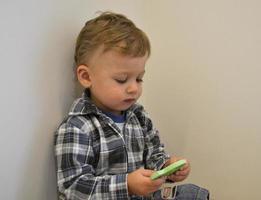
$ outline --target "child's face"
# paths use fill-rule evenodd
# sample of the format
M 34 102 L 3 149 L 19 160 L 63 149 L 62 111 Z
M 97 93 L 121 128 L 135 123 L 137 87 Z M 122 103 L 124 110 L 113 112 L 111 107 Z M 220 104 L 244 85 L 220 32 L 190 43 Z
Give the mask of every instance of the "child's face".
M 136 102 L 142 93 L 142 79 L 144 75 L 145 71 L 145 64 L 147 59 L 147 55 L 143 57 L 134 57 L 124 56 L 112 50 L 104 53 L 97 52 L 93 55 L 91 60 L 88 66 L 88 71 L 90 83 L 91 99 L 96 105 L 96 106 L 105 111 L 111 112 L 115 114 L 121 114 L 121 112 L 127 109 Z

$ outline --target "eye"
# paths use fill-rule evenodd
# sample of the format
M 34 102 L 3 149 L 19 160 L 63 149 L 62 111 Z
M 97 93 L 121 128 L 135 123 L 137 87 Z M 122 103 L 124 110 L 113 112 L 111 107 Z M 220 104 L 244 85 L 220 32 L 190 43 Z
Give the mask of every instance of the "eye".
M 127 79 L 115 79 L 116 82 L 122 84 L 126 83 Z
M 139 78 L 135 80 L 139 83 L 143 82 L 143 79 L 141 78 Z

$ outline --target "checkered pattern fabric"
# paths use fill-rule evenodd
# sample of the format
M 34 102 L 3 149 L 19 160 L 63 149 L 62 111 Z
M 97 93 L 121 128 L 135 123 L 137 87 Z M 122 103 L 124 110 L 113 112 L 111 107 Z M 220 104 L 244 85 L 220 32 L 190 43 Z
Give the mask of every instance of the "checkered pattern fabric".
M 151 199 L 148 198 L 129 196 L 127 186 L 127 174 L 142 167 L 157 170 L 161 168 L 169 157 L 164 151 L 164 146 L 160 142 L 158 132 L 153 126 L 153 124 L 141 105 L 136 104 L 126 111 L 126 121 L 122 132 L 117 125 L 108 117 L 99 110 L 90 100 L 88 90 L 86 90 L 81 98 L 77 99 L 73 104 L 71 109 L 67 117 L 63 121 L 57 130 L 55 136 L 55 154 L 59 195 L 59 199 L 75 200 L 100 199 L 104 200 L 115 199 Z

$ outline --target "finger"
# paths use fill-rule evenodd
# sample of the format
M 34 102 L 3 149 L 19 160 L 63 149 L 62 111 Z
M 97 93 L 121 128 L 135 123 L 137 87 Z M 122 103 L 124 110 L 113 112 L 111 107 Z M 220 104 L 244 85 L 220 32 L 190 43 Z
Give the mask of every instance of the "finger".
M 174 173 L 178 175 L 183 174 L 184 175 L 189 173 L 190 171 L 190 166 L 189 165 L 184 167 L 183 167 L 179 170 L 176 172 Z
M 175 157 L 171 157 L 170 162 L 170 164 L 174 163 L 182 159 L 179 157 L 173 156 Z
M 186 170 L 182 170 L 175 172 L 175 175 L 184 175 L 182 176 L 189 174 L 189 169 L 184 169 Z
M 152 185 L 156 186 L 160 186 L 165 182 L 166 178 L 164 177 L 160 178 L 159 178 L 155 180 L 152 180 Z
M 186 167 L 188 168 L 181 169 L 174 174 L 178 175 L 186 175 L 190 173 L 190 167 Z
M 184 181 L 182 180 L 186 179 L 187 176 L 182 176 L 174 175 L 170 175 L 172 176 L 168 177 L 169 179 L 175 182 Z
M 186 163 L 183 167 L 184 169 L 189 168 L 190 168 L 190 164 L 186 159 Z
M 175 177 L 174 181 L 175 179 L 175 182 L 179 182 L 185 180 L 187 178 L 183 176 L 177 176 L 179 177 Z
M 154 192 L 155 191 L 159 189 L 165 181 L 165 179 L 159 178 L 160 179 L 152 180 L 151 179 L 151 184 L 149 186 L 150 190 Z
M 178 174 L 181 172 L 173 174 L 172 175 L 167 178 L 169 178 L 170 177 L 175 179 L 178 178 L 178 179 L 182 177 L 187 177 L 189 173 L 183 173 L 185 174 L 181 173 L 183 174 Z
M 141 174 L 146 177 L 150 177 L 155 171 L 151 170 L 143 169 L 141 169 Z
M 181 171 L 186 169 L 189 168 L 190 168 L 190 166 L 186 164 L 187 165 L 185 165 L 179 169 L 181 170 Z
M 189 175 L 187 174 L 184 175 L 182 174 L 178 175 L 174 175 L 175 178 L 180 178 L 187 177 Z

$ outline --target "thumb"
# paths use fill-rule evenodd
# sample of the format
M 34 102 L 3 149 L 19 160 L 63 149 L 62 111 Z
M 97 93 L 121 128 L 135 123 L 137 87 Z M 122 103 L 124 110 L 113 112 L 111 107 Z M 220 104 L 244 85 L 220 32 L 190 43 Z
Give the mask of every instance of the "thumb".
M 155 172 L 153 170 L 143 169 L 141 169 L 141 174 L 144 176 L 149 177 Z

